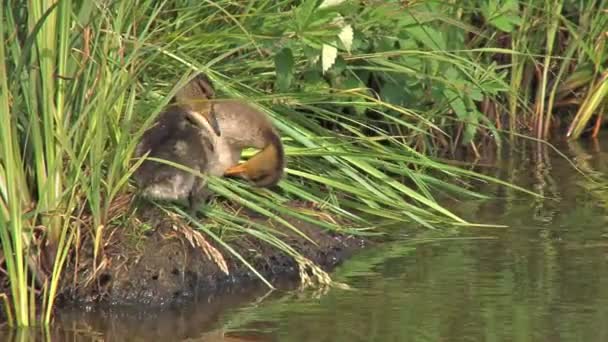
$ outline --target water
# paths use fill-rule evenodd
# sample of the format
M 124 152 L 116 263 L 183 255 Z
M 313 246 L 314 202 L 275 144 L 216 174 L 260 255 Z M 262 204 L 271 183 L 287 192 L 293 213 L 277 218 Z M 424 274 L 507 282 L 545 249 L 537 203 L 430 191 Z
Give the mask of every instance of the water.
M 334 274 L 334 279 L 351 284 L 353 291 L 334 289 L 323 292 L 268 292 L 261 288 L 228 297 L 210 298 L 184 307 L 167 309 L 160 312 L 151 310 L 65 311 L 60 314 L 56 325 L 46 334 L 54 340 L 87 341 L 447 341 L 608 341 L 608 186 L 601 180 L 608 169 L 608 155 L 601 150 L 608 148 L 589 143 L 560 144 L 560 149 L 570 156 L 575 164 L 601 182 L 587 180 L 574 170 L 570 163 L 548 149 L 511 151 L 511 156 L 484 169 L 486 173 L 511 181 L 544 195 L 544 199 L 534 198 L 498 185 L 481 186 L 479 191 L 496 196 L 491 200 L 445 200 L 445 205 L 458 214 L 473 222 L 505 224 L 509 228 L 466 228 L 456 232 L 426 232 L 404 240 L 364 251 L 341 266 Z M 26 341 L 28 331 L 7 338 Z M 405 227 L 399 234 L 410 233 Z

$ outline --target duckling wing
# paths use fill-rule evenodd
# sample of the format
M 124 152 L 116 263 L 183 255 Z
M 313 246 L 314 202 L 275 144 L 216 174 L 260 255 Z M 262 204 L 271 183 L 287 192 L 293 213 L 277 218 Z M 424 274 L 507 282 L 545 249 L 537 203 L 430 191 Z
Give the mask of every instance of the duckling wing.
M 183 124 L 184 120 L 184 114 L 174 110 L 169 110 L 160 114 L 154 125 L 145 131 L 135 151 L 136 156 L 141 156 L 149 151 L 157 150 L 163 146 L 167 145 L 168 141 L 172 139 L 177 134 L 179 134 L 179 130 L 180 124 Z

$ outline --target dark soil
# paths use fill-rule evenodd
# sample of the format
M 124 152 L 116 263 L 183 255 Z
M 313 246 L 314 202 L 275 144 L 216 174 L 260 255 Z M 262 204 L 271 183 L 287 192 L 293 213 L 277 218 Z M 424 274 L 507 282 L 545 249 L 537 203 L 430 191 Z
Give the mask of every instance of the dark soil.
M 203 294 L 220 293 L 249 286 L 259 286 L 260 280 L 251 270 L 205 234 L 198 235 L 199 239 L 192 238 L 193 230 L 180 219 L 169 215 L 152 206 L 144 206 L 128 219 L 129 224 L 115 227 L 104 234 L 103 255 L 94 267 L 92 255 L 92 246 L 86 244 L 78 248 L 81 252 L 70 261 L 65 272 L 66 276 L 76 274 L 75 278 L 66 277 L 58 304 L 82 304 L 139 305 L 144 304 L 155 305 L 174 304 Z M 286 235 L 281 237 L 283 241 L 328 272 L 355 251 L 365 246 L 367 242 L 360 238 L 332 232 L 298 219 L 283 217 L 317 244 L 315 245 L 281 225 L 261 217 L 250 216 L 251 221 L 267 223 Z M 245 234 L 240 234 L 224 238 L 237 251 L 259 272 L 273 284 L 299 279 L 299 270 L 295 261 L 292 257 L 263 242 Z M 220 252 L 230 272 L 226 275 L 212 258 Z M 144 222 L 150 228 L 146 230 L 131 225 Z M 200 245 L 214 246 L 204 248 Z

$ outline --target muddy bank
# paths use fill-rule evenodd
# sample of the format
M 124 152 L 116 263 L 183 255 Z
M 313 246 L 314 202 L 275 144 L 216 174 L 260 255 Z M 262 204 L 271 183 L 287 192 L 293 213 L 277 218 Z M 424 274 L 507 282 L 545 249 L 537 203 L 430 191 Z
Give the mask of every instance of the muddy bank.
M 64 289 L 58 298 L 58 305 L 82 304 L 121 305 L 141 304 L 158 305 L 176 303 L 196 297 L 238 291 L 249 286 L 258 286 L 261 281 L 252 271 L 209 237 L 192 229 L 181 220 L 150 206 L 142 206 L 130 221 L 145 225 L 148 229 L 134 229 L 128 226 L 115 228 L 105 234 L 103 257 L 93 266 L 92 246 L 81 246 L 72 261 L 67 265 Z M 369 243 L 360 238 L 328 231 L 304 221 L 288 217 L 282 217 L 296 227 L 317 245 L 310 242 L 280 224 L 261 217 L 241 213 L 255 222 L 269 224 L 282 234 L 281 239 L 301 254 L 327 271 L 332 269 L 351 254 Z M 224 236 L 230 246 L 239 253 L 259 272 L 273 284 L 290 282 L 299 280 L 299 269 L 294 259 L 266 243 L 245 234 L 240 233 L 233 236 Z M 228 275 L 221 269 L 227 267 Z

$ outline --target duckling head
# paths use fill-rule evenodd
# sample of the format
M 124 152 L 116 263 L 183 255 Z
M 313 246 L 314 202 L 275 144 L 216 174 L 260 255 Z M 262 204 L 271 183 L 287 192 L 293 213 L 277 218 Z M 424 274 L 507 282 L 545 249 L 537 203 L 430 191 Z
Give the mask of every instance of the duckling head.
M 205 127 L 204 120 L 208 123 L 212 130 L 217 136 L 221 136 L 221 133 L 214 109 L 213 100 L 215 96 L 215 92 L 212 83 L 206 75 L 201 73 L 196 76 L 177 92 L 173 100 L 175 104 L 185 109 L 189 112 L 189 117 L 200 127 Z

